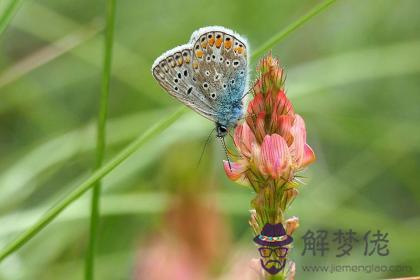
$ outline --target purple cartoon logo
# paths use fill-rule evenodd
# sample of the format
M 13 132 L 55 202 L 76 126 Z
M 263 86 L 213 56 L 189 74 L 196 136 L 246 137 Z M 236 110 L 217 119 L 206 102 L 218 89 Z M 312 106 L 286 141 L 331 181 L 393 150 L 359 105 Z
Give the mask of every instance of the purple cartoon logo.
M 288 251 L 288 245 L 293 242 L 293 238 L 287 234 L 282 224 L 271 224 L 267 223 L 264 226 L 260 234 L 255 237 L 254 242 L 261 246 L 259 248 L 261 266 L 269 273 L 273 275 L 279 272 L 284 269 L 286 262 L 287 255 Z

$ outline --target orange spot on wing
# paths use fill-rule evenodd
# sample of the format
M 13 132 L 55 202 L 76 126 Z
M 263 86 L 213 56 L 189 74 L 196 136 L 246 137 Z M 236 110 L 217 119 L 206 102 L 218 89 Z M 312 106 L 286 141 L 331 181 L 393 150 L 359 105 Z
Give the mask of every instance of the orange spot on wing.
M 215 42 L 214 38 L 213 37 L 209 39 L 208 42 L 210 46 L 213 46 Z
M 226 41 L 224 42 L 224 46 L 226 49 L 230 49 L 232 45 L 232 42 L 230 41 Z
M 202 58 L 204 53 L 203 52 L 202 50 L 197 50 L 195 53 L 198 58 Z
M 235 48 L 235 50 L 238 54 L 242 54 L 244 50 L 244 48 L 242 47 L 239 47 Z
M 220 48 L 220 47 L 222 43 L 222 38 L 218 38 L 220 39 L 216 39 L 216 47 L 219 48 Z
M 183 61 L 182 57 L 180 57 L 177 61 L 177 63 L 179 66 L 182 65 Z

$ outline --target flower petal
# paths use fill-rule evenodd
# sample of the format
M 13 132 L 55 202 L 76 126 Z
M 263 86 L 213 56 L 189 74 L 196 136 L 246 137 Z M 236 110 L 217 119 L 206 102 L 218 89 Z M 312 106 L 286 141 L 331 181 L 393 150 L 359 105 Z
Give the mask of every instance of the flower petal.
M 254 115 L 264 111 L 265 105 L 264 107 L 264 102 L 263 95 L 261 94 L 257 94 L 253 97 L 255 98 L 249 102 L 248 108 L 247 110 L 248 114 L 252 114 Z
M 289 146 L 291 145 L 293 141 L 293 137 L 291 133 L 292 125 L 294 120 L 294 116 L 288 115 L 280 115 L 277 119 L 278 132 L 277 133 L 281 135 L 284 138 L 288 145 Z
M 274 178 L 278 178 L 287 175 L 286 178 L 289 175 L 284 173 L 289 171 L 291 160 L 289 150 L 286 142 L 281 136 L 277 134 L 272 135 L 266 135 L 261 146 L 261 159 L 260 170 L 262 173 L 266 173 L 270 175 Z
M 302 117 L 296 114 L 294 123 L 291 129 L 291 133 L 293 137 L 293 142 L 291 146 L 291 155 L 294 163 L 297 168 L 299 168 L 302 164 L 304 156 L 306 140 L 306 132 L 305 125 L 304 121 Z
M 302 162 L 300 167 L 303 168 L 307 166 L 313 162 L 315 161 L 316 157 L 313 150 L 312 149 L 308 144 L 305 144 L 304 150 L 304 154 Z
M 224 164 L 224 168 L 227 175 L 231 180 L 236 181 L 244 177 L 244 173 L 247 169 L 247 165 L 245 161 L 231 162 L 230 161 L 230 166 L 228 161 L 224 160 L 223 162 Z
M 260 112 L 257 116 L 257 118 L 255 122 L 255 136 L 258 142 L 260 143 L 263 141 L 265 134 L 266 136 L 265 125 L 265 112 Z
M 295 230 L 299 227 L 299 218 L 295 216 L 293 216 L 285 221 L 286 226 L 286 231 L 287 235 L 292 235 Z
M 256 143 L 253 143 L 251 151 L 252 164 L 258 168 L 260 168 L 261 165 L 262 167 L 261 154 L 261 150 L 260 146 Z M 264 175 L 268 175 L 267 173 L 263 172 L 261 173 Z M 260 171 L 262 171 L 261 168 Z
M 284 90 L 282 89 L 277 92 L 276 97 L 275 107 L 278 114 L 283 115 L 294 115 L 294 111 L 293 107 L 291 103 L 288 99 Z
M 234 139 L 235 145 L 238 149 L 244 156 L 249 158 L 251 156 L 252 144 L 256 141 L 253 133 L 250 128 L 246 122 L 242 124 L 238 125 L 236 129 L 235 130 Z

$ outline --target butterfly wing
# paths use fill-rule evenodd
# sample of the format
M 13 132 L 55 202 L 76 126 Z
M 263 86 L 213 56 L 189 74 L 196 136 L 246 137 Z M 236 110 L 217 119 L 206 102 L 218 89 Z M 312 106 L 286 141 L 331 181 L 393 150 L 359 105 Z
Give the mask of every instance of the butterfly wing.
M 235 93 L 243 95 L 247 81 L 247 67 L 248 63 L 247 58 L 247 44 L 245 39 L 231 30 L 222 27 L 214 26 L 199 29 L 192 36 L 190 42 L 193 46 L 192 65 L 197 84 L 210 103 L 216 107 L 223 95 Z M 232 91 L 232 87 L 238 89 Z
M 200 29 L 193 33 L 189 44 L 180 46 L 166 52 L 156 59 L 152 67 L 153 76 L 166 91 L 183 103 L 205 117 L 215 122 L 230 124 L 236 122 L 239 115 L 237 103 L 241 101 L 247 82 L 247 41 L 231 30 L 221 27 L 213 26 Z M 232 117 L 232 110 L 235 111 Z
M 192 67 L 192 47 L 189 43 L 175 48 L 166 52 L 156 59 L 152 67 L 152 74 L 162 87 L 171 95 L 186 105 L 205 117 L 215 122 L 216 114 L 216 108 L 204 96 L 201 91 L 197 86 Z

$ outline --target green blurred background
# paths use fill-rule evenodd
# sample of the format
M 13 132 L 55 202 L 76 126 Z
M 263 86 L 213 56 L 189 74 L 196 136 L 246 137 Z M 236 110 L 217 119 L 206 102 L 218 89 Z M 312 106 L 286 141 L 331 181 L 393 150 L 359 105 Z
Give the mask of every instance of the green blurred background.
M 286 88 L 295 110 L 305 118 L 309 143 L 316 152 L 317 160 L 304 174 L 306 183 L 287 214 L 300 217 L 301 226 L 295 234 L 295 248 L 290 256 L 297 264 L 297 279 L 373 279 L 420 275 L 420 173 L 420 30 L 420 2 L 415 0 L 393 1 L 389 0 L 346 1 L 337 2 L 290 35 L 272 50 L 287 72 Z M 0 38 L 0 242 L 1 248 L 35 222 L 45 212 L 91 174 L 95 155 L 95 126 L 101 82 L 105 1 L 61 0 L 26 0 Z M 222 168 L 223 151 L 217 140 L 211 141 L 199 166 L 198 161 L 206 138 L 213 126 L 205 119 L 190 112 L 127 160 L 105 178 L 101 206 L 102 212 L 96 269 L 97 279 L 156 279 L 144 273 L 158 273 L 159 261 L 146 262 L 157 256 L 169 256 L 173 263 L 165 269 L 193 266 L 174 244 L 184 243 L 196 253 L 209 279 L 247 279 L 240 273 L 250 257 L 258 257 L 248 224 L 251 190 L 228 181 Z M 150 67 L 156 57 L 168 49 L 188 41 L 191 33 L 199 27 L 218 24 L 229 27 L 246 36 L 253 50 L 321 1 L 285 1 L 117 1 L 117 7 L 106 155 L 108 160 L 149 127 L 175 110 L 180 105 L 161 89 L 151 76 Z M 90 195 L 84 195 L 30 242 L 0 264 L 0 279 L 82 279 L 88 234 Z M 325 257 L 301 256 L 303 245 L 301 237 L 306 231 L 320 229 L 334 231 L 352 229 L 361 235 L 369 230 L 388 232 L 390 254 L 385 257 L 363 255 L 364 243 L 358 242 L 349 257 L 336 258 L 334 244 L 330 243 L 330 252 Z M 413 267 L 411 272 L 351 273 L 311 273 L 303 271 L 302 265 L 334 265 L 358 264 L 405 265 Z M 0 12 L 4 12 L 9 0 L 1 0 Z

